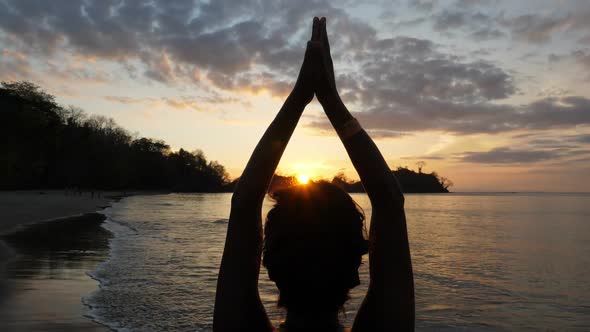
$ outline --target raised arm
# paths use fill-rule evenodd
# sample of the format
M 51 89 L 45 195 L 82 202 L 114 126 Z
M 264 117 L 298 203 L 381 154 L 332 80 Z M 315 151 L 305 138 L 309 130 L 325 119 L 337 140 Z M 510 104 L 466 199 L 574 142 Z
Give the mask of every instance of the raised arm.
M 372 214 L 369 238 L 369 257 L 370 279 L 369 290 L 354 322 L 353 331 L 371 331 L 414 330 L 414 295 L 413 276 L 404 209 L 404 198 L 398 183 L 377 147 L 371 139 L 349 112 L 340 98 L 336 88 L 326 28 L 326 21 L 323 17 L 320 23 L 320 46 L 322 58 L 322 69 L 316 83 L 316 94 L 334 128 L 338 133 L 370 199 L 372 206 Z
M 257 145 L 234 191 L 231 203 L 231 209 L 225 246 L 218 278 L 213 327 L 214 331 L 271 331 L 272 327 L 267 317 L 258 293 L 258 279 L 261 259 L 262 237 L 261 207 L 265 195 L 279 161 L 305 107 L 313 99 L 313 71 L 311 57 L 311 43 L 309 43 L 295 87 Z M 311 40 L 318 38 L 318 25 L 314 24 Z

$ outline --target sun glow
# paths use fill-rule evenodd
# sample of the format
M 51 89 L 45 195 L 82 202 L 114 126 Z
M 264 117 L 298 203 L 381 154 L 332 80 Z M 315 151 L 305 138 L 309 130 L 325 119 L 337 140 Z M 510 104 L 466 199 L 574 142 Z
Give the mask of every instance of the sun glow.
M 300 174 L 298 175 L 297 176 L 297 182 L 298 180 L 299 184 L 303 184 L 303 185 L 308 183 L 310 179 L 309 175 L 304 174 Z

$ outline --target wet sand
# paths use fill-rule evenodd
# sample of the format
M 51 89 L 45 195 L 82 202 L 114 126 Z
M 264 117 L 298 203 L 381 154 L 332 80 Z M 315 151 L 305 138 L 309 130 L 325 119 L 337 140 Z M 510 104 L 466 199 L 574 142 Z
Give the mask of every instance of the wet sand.
M 113 199 L 121 194 L 117 192 L 109 192 L 101 193 L 100 198 L 96 192 L 93 198 L 89 192 L 84 192 L 80 195 L 71 193 L 67 194 L 63 191 L 38 191 L 20 191 L 0 192 L 0 234 L 8 232 L 16 228 L 29 224 L 44 221 L 95 212 L 104 206 L 108 206 Z
M 98 283 L 90 278 L 87 273 L 95 269 L 96 265 L 108 258 L 108 242 L 111 234 L 101 227 L 104 216 L 94 212 L 111 203 L 113 197 L 92 198 L 88 192 L 80 196 L 66 195 L 62 192 L 4 192 L 0 193 L 0 295 L 0 323 L 3 331 L 111 331 L 86 317 L 87 309 L 82 302 L 83 298 L 98 289 Z

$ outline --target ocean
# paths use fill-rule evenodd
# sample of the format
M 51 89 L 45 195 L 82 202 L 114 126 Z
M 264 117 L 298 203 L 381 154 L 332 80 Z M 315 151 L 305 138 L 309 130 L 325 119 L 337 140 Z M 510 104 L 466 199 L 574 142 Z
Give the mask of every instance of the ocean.
M 406 195 L 406 211 L 416 290 L 416 328 L 420 331 L 482 330 L 497 331 L 590 331 L 590 194 L 434 194 L 430 195 Z M 211 331 L 217 274 L 224 244 L 230 207 L 231 194 L 171 194 L 128 197 L 104 211 L 109 219 L 103 226 L 115 234 L 111 240 L 109 258 L 89 274 L 100 282 L 100 289 L 84 298 L 92 318 L 119 331 Z M 276 305 L 277 290 L 262 267 L 259 287 L 262 299 L 270 317 L 275 323 L 285 315 Z M 368 280 L 368 256 L 360 270 L 362 284 L 354 289 L 341 319 L 350 327 L 366 289 Z M 371 209 L 367 195 L 352 194 L 370 221 Z M 263 217 L 273 203 L 267 199 L 263 207 Z

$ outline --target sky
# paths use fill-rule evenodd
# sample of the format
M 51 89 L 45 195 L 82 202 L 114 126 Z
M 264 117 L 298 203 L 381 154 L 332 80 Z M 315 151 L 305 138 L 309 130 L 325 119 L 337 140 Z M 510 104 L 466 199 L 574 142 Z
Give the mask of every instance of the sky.
M 57 97 L 58 103 L 80 107 L 89 113 L 112 117 L 122 127 L 137 135 L 166 141 L 174 149 L 203 150 L 208 159 L 222 162 L 232 177 L 239 177 L 254 147 L 291 90 L 297 76 L 310 33 L 313 16 L 326 16 L 338 89 L 346 105 L 377 144 L 391 168 L 406 166 L 417 170 L 416 162 L 425 161 L 424 173 L 433 171 L 454 181 L 453 191 L 535 191 L 588 192 L 590 183 L 590 0 L 484 0 L 290 1 L 256 0 L 224 1 L 38 0 L 0 0 L 0 81 L 32 81 Z M 343 147 L 315 99 L 306 109 L 277 170 L 283 174 L 306 174 L 314 178 L 327 177 L 343 171 L 350 179 L 359 179 Z

